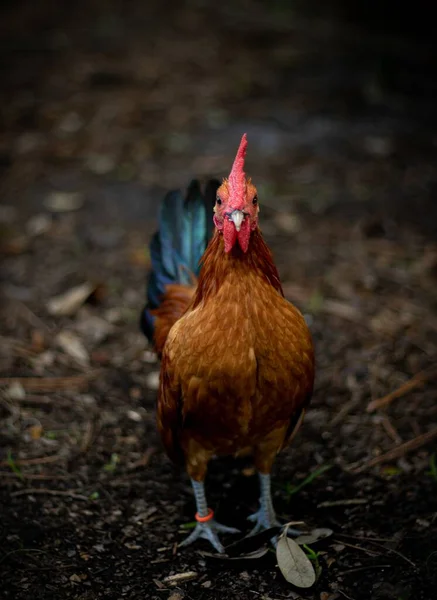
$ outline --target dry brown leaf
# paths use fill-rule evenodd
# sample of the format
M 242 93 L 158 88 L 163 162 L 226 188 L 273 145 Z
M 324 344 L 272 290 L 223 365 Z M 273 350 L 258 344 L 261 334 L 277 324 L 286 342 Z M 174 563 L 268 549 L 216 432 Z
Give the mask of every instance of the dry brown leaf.
M 96 289 L 96 285 L 90 282 L 86 282 L 69 290 L 62 294 L 51 299 L 47 304 L 47 309 L 50 314 L 55 315 L 71 316 L 76 313 L 79 309 Z
M 64 352 L 73 358 L 78 362 L 86 366 L 89 364 L 89 357 L 88 353 L 80 340 L 76 335 L 69 331 L 65 330 L 60 332 L 56 338 L 57 343 L 61 347 Z
M 302 588 L 309 588 L 316 582 L 316 575 L 311 562 L 308 558 L 305 553 L 296 542 L 287 536 L 288 524 L 278 541 L 276 554 L 278 565 L 285 579 L 297 587 Z
M 72 192 L 54 191 L 45 199 L 44 204 L 50 211 L 57 213 L 75 211 L 82 207 L 84 202 L 84 198 L 82 194 L 78 192 Z
M 43 427 L 39 424 L 35 424 L 29 428 L 29 431 L 32 439 L 35 440 L 40 439 L 42 435 L 43 431 Z
M 309 545 L 315 543 L 328 537 L 333 534 L 333 530 L 326 528 L 315 528 L 306 534 L 302 534 L 293 540 L 299 545 L 304 545 L 302 544 Z

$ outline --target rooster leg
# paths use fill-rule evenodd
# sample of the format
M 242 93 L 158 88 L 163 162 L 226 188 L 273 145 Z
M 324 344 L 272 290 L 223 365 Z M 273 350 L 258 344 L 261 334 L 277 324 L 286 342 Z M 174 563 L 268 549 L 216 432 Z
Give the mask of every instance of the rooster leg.
M 195 496 L 197 511 L 196 517 L 198 521 L 194 530 L 179 546 L 183 547 L 188 545 L 200 538 L 207 539 L 219 553 L 224 553 L 225 550 L 218 537 L 217 532 L 226 533 L 239 533 L 239 530 L 231 527 L 225 526 L 219 523 L 212 518 L 207 519 L 210 513 L 208 508 L 205 494 L 204 483 L 196 481 L 192 479 L 191 481 Z M 199 518 L 209 520 L 200 521 Z
M 271 494 L 271 481 L 270 474 L 259 473 L 260 489 L 260 509 L 255 513 L 247 518 L 251 521 L 256 523 L 253 529 L 250 533 L 251 536 L 263 530 L 278 526 L 282 526 L 277 519 L 273 505 Z
M 270 474 L 259 473 L 260 487 L 260 509 L 255 513 L 247 518 L 256 523 L 249 535 L 254 535 L 259 532 L 273 527 L 282 527 L 282 524 L 277 520 L 275 511 L 273 505 L 271 494 L 271 479 Z M 289 527 L 288 531 L 291 536 L 300 534 L 300 532 Z M 276 537 L 272 538 L 272 542 L 276 545 L 277 541 Z

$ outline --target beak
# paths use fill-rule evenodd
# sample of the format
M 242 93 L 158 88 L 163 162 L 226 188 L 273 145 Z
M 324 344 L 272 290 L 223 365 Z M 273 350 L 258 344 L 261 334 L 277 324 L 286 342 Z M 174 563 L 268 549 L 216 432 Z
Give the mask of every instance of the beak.
M 230 218 L 233 222 L 235 226 L 237 232 L 240 232 L 241 225 L 245 217 L 245 215 L 243 211 L 235 209 L 230 215 Z

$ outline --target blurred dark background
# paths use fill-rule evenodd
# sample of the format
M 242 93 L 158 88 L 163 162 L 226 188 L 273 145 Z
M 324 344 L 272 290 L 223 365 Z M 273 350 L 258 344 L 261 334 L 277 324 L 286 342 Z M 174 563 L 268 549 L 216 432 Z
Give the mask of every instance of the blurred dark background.
M 394 2 L 298 1 L 178 2 L 98 1 L 68 3 L 40 2 L 5 2 L 1 20 L 1 123 L 0 156 L 3 200 L 33 211 L 49 189 L 81 190 L 87 194 L 88 218 L 146 218 L 153 214 L 158 190 L 183 185 L 193 175 L 223 175 L 229 170 L 229 159 L 242 132 L 247 130 L 250 144 L 248 172 L 267 187 L 262 196 L 268 203 L 278 196 L 303 201 L 311 211 L 338 211 L 350 217 L 365 210 L 380 211 L 394 218 L 402 218 L 434 233 L 437 214 L 431 199 L 436 181 L 436 45 L 430 3 L 401 4 Z
M 147 0 L 52 2 L 4 1 L 0 18 L 0 254 L 1 258 L 0 399 L 0 558 L 2 593 L 14 600 L 84 599 L 204 598 L 297 597 L 277 571 L 273 555 L 241 566 L 200 559 L 197 548 L 175 553 L 175 544 L 182 539 L 181 525 L 192 520 L 194 505 L 186 476 L 171 467 L 156 433 L 155 406 L 159 364 L 138 327 L 150 257 L 147 249 L 162 195 L 170 187 L 185 187 L 193 177 L 227 176 L 243 131 L 249 136 L 246 170 L 259 190 L 262 232 L 273 251 L 287 297 L 303 311 L 314 337 L 317 360 L 316 388 L 309 413 L 292 449 L 281 454 L 275 466 L 274 502 L 282 520 L 303 520 L 311 527 L 330 527 L 335 535 L 319 545 L 322 577 L 305 598 L 332 600 L 430 600 L 436 590 L 435 547 L 436 431 L 435 360 L 437 353 L 437 184 L 437 55 L 432 3 L 317 1 L 192 0 L 184 2 Z M 257 483 L 251 469 L 212 462 L 207 487 L 210 500 L 222 522 L 241 528 L 256 505 Z M 165 576 L 193 570 L 197 578 L 169 590 Z M 366 410 L 370 403 L 396 390 L 399 394 L 382 409 Z M 310 476 L 311 483 L 291 495 Z

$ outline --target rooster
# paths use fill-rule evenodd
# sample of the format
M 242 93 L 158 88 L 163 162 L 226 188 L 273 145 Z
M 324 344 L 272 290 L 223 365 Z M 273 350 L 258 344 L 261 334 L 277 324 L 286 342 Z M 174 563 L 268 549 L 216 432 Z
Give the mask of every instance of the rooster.
M 260 508 L 250 519 L 255 522 L 252 534 L 278 525 L 272 501 L 270 473 L 277 453 L 289 443 L 299 428 L 312 393 L 314 378 L 314 351 L 310 333 L 302 315 L 284 296 L 278 272 L 258 225 L 259 207 L 257 189 L 243 171 L 248 139 L 244 133 L 229 177 L 221 183 L 210 182 L 203 197 L 197 182 L 192 183 L 185 199 L 178 193 L 167 196 L 161 210 L 160 227 L 151 244 L 152 270 L 148 284 L 148 304 L 143 314 L 143 330 L 154 343 L 161 358 L 160 382 L 157 405 L 158 428 L 167 453 L 174 462 L 185 465 L 193 487 L 197 509 L 195 530 L 180 544 L 185 546 L 201 537 L 207 539 L 219 553 L 225 552 L 217 534 L 239 531 L 217 522 L 207 503 L 204 486 L 208 463 L 213 456 L 252 454 L 260 483 Z M 215 228 L 211 240 L 208 228 L 211 221 Z M 202 257 L 200 271 L 197 262 L 209 240 Z

